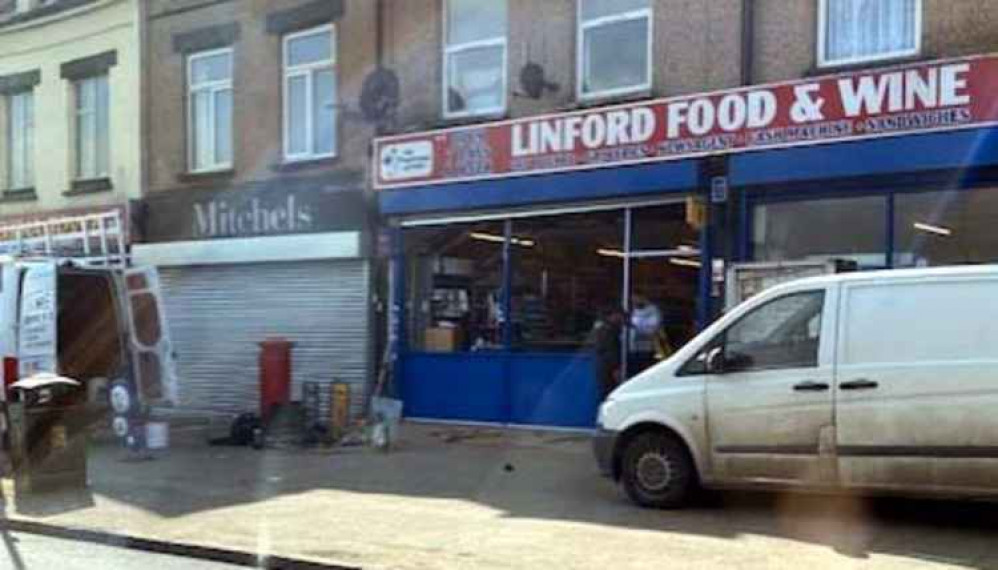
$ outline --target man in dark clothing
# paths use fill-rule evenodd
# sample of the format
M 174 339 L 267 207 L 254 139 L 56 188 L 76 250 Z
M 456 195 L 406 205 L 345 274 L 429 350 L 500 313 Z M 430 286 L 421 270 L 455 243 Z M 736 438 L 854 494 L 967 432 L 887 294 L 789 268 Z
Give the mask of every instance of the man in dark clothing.
M 595 353 L 597 379 L 601 402 L 605 399 L 614 388 L 618 385 L 621 360 L 621 337 L 624 318 L 622 311 L 616 309 L 607 312 L 605 316 L 596 322 L 593 329 L 592 343 Z

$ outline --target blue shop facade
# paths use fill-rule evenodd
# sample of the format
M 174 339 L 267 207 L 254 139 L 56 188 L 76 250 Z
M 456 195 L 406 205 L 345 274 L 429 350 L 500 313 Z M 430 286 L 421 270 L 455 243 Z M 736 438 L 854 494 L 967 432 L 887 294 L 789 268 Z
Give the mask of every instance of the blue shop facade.
M 529 174 L 384 186 L 378 189 L 379 210 L 391 242 L 390 329 L 395 390 L 408 418 L 455 422 L 587 429 L 593 426 L 599 399 L 592 331 L 596 322 L 613 307 L 629 311 L 648 302 L 658 308 L 668 343 L 678 348 L 723 311 L 725 269 L 735 263 L 850 260 L 859 270 L 998 262 L 998 128 L 986 123 L 951 129 L 914 130 L 889 136 L 737 152 L 701 153 L 697 156 Z M 628 330 L 620 342 L 622 374 L 625 378 L 650 365 L 648 346 Z

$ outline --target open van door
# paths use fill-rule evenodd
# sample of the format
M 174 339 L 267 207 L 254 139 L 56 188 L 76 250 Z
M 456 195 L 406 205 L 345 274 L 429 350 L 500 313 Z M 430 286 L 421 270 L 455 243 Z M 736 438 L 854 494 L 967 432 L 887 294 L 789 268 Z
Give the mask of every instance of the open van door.
M 137 391 L 142 402 L 148 404 L 177 405 L 178 393 L 174 354 L 167 327 L 157 272 L 153 267 L 130 268 L 123 272 L 127 297 L 127 311 L 129 318 L 129 342 L 132 358 Z
M 26 378 L 41 372 L 57 373 L 57 312 L 56 267 L 54 263 L 43 262 L 27 264 L 23 278 L 18 335 L 19 377 Z

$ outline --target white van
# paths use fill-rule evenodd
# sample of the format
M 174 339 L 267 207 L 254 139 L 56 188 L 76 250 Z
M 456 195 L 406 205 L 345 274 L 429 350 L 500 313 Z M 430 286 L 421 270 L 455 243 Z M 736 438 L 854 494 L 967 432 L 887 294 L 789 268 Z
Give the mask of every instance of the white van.
M 949 495 L 998 495 L 998 266 L 855 273 L 812 278 L 776 286 L 734 308 L 673 356 L 616 389 L 600 407 L 594 448 L 602 471 L 620 481 L 629 496 L 639 505 L 664 508 L 681 506 L 694 487 L 767 487 Z
M 41 372 L 51 372 L 79 381 L 89 394 L 96 394 L 96 384 L 121 386 L 128 391 L 129 406 L 171 405 L 177 401 L 177 385 L 172 351 L 164 322 L 156 272 L 151 268 L 86 267 L 71 261 L 30 260 L 0 255 L 0 357 L 4 365 L 0 368 L 0 401 L 6 398 L 8 386 L 18 378 L 25 378 Z

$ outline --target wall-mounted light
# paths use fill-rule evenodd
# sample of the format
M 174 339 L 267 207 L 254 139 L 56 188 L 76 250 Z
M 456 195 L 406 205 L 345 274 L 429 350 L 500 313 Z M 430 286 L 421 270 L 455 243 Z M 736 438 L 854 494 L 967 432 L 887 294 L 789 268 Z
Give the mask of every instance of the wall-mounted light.
M 947 237 L 951 236 L 953 232 L 950 228 L 921 222 L 915 222 L 913 225 L 914 228 L 921 231 L 941 236 Z
M 690 259 L 682 258 L 670 258 L 669 262 L 674 265 L 683 267 L 694 268 L 698 269 L 702 268 L 702 263 L 699 261 Z
M 608 248 L 601 248 L 596 251 L 598 255 L 606 257 L 625 258 L 626 254 L 620 250 Z
M 678 257 L 698 257 L 701 253 L 699 249 L 688 245 L 681 245 L 674 249 L 664 250 L 642 250 L 632 251 L 629 255 L 618 249 L 610 248 L 603 248 L 597 249 L 597 254 L 608 257 L 639 259 L 658 259 Z
M 480 241 L 484 241 L 494 243 L 505 243 L 505 237 L 500 235 L 477 232 L 471 232 L 469 235 L 470 238 Z M 534 247 L 537 243 L 532 239 L 512 237 L 511 240 L 511 244 L 523 247 Z

